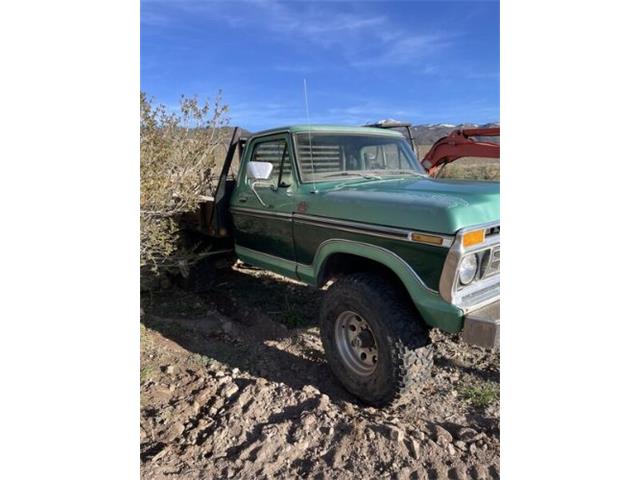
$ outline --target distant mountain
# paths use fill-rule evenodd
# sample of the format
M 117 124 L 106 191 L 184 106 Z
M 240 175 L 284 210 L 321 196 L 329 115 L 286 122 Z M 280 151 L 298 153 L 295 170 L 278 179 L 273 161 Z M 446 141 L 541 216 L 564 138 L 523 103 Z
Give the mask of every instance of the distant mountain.
M 233 126 L 224 126 L 226 127 L 221 127 L 221 131 L 223 132 L 223 136 L 226 137 L 230 138 L 235 127 Z M 239 129 L 239 135 L 242 137 L 247 137 L 249 136 L 253 133 L 241 127 Z
M 439 139 L 447 135 L 455 129 L 468 128 L 481 128 L 500 127 L 499 123 L 478 124 L 467 123 L 456 125 L 446 124 L 437 124 L 415 125 L 411 127 L 413 135 L 417 145 L 432 145 Z M 499 143 L 499 137 L 474 137 L 480 140 L 489 140 Z

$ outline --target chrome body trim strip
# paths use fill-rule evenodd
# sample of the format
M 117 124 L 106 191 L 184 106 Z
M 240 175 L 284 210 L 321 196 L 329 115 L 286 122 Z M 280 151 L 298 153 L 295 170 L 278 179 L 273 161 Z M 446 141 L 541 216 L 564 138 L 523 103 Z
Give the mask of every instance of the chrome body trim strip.
M 406 241 L 413 243 L 423 244 L 444 247 L 450 247 L 455 237 L 435 233 L 411 230 L 353 221 L 336 219 L 312 215 L 293 213 L 294 222 L 310 224 L 318 226 L 324 226 L 329 225 L 335 228 L 355 233 L 363 233 L 375 236 Z M 411 240 L 411 233 L 421 233 L 442 239 L 442 243 L 438 245 L 431 244 L 423 242 L 418 242 Z
M 287 220 L 291 221 L 293 217 L 291 213 L 274 212 L 257 209 L 242 207 L 230 207 L 230 212 L 243 214 L 260 217 L 270 218 L 282 220 Z
M 454 237 L 446 235 L 422 231 L 409 230 L 372 224 L 365 223 L 297 213 L 286 213 L 269 211 L 245 207 L 230 207 L 231 214 L 237 213 L 255 216 L 265 218 L 271 218 L 285 220 L 294 220 L 295 223 L 324 227 L 329 226 L 336 229 L 353 233 L 359 233 L 379 237 L 405 241 L 417 244 L 421 244 L 447 248 L 451 246 L 454 241 Z M 411 233 L 419 233 L 442 239 L 442 243 L 437 245 L 425 242 L 418 242 L 411 239 Z
M 341 226 L 337 224 L 329 224 L 325 222 L 312 221 L 308 220 L 295 220 L 296 217 L 294 217 L 294 223 L 299 224 L 309 225 L 321 227 L 329 227 L 338 230 L 353 233 L 364 234 L 377 237 L 386 238 L 397 240 L 409 240 L 405 235 L 396 235 L 378 232 L 373 230 L 369 230 L 356 228 L 350 228 L 345 226 Z

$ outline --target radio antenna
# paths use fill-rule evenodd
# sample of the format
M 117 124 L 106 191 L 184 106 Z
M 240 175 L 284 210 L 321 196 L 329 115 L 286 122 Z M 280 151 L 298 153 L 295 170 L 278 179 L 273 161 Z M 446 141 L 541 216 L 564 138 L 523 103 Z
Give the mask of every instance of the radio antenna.
M 304 80 L 303 78 L 304 88 L 305 102 L 307 123 L 308 127 L 308 134 L 309 150 L 311 166 L 311 175 L 313 187 L 312 193 L 317 193 L 318 191 L 316 187 L 315 178 L 315 171 L 313 159 L 313 151 L 311 141 L 311 134 L 310 121 L 309 108 L 307 87 L 307 83 L 306 78 Z

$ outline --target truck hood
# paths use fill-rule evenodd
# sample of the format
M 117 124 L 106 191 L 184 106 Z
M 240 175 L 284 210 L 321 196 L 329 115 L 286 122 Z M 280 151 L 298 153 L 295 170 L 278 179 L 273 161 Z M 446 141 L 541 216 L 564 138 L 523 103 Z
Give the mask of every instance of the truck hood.
M 438 180 L 412 177 L 411 178 L 353 181 L 334 184 L 317 184 L 318 191 L 317 195 L 312 195 L 304 213 L 308 214 L 401 228 L 405 228 L 445 234 L 454 234 L 461 228 L 490 222 L 499 221 L 499 182 L 477 182 L 465 180 Z

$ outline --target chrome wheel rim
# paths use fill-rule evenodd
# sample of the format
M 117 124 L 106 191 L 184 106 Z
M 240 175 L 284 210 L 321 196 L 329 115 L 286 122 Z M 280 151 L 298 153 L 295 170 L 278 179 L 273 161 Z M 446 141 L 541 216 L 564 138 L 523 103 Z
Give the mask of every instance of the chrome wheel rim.
M 358 314 L 351 311 L 344 311 L 338 317 L 335 326 L 335 339 L 338 352 L 343 364 L 354 373 L 360 376 L 369 376 L 375 371 L 378 360 L 378 348 L 376 340 L 370 327 L 365 318 Z

